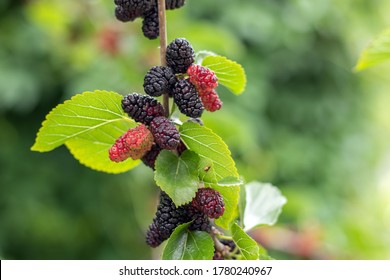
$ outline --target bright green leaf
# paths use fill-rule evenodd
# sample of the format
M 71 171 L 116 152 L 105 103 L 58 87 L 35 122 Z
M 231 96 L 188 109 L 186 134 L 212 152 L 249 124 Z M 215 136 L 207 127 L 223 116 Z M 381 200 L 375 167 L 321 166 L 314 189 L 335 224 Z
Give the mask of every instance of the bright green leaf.
M 112 144 L 111 142 L 97 141 L 92 141 L 88 139 L 81 139 L 83 138 L 73 138 L 66 142 L 65 144 L 76 159 L 86 166 L 92 169 L 109 173 L 121 173 L 130 170 L 136 166 L 141 162 L 138 160 L 135 161 L 130 158 L 124 161 L 119 163 L 113 162 L 109 159 L 108 155 L 108 151 Z
M 93 169 L 110 173 L 118 173 L 126 171 L 136 166 L 140 162 L 129 159 L 120 163 L 111 162 L 108 157 L 108 150 L 114 144 L 116 139 L 135 124 L 132 120 L 125 115 L 120 105 L 123 97 L 118 93 L 98 90 L 93 92 L 86 92 L 77 95 L 54 108 L 47 116 L 38 133 L 34 144 L 30 150 L 44 152 L 50 151 L 63 144 L 67 146 L 76 159 L 77 159 L 83 164 Z
M 228 176 L 218 181 L 217 184 L 219 186 L 235 186 L 242 185 L 243 183 L 242 179 L 239 178 L 234 176 Z
M 251 238 L 240 226 L 235 223 L 232 226 L 232 234 L 233 240 L 239 249 L 240 249 L 241 253 L 246 260 L 257 260 L 259 257 L 259 247 L 256 241 Z
M 208 233 L 201 231 L 192 231 L 188 230 L 189 223 L 178 225 L 170 237 L 164 249 L 162 259 L 167 260 L 211 260 L 213 256 L 214 252 L 214 245 L 213 241 L 211 237 Z
M 272 225 L 276 222 L 278 217 L 282 210 L 283 205 L 287 202 L 287 199 L 283 196 L 278 188 L 270 184 L 266 184 L 254 181 L 249 183 L 245 185 L 246 199 L 246 204 L 244 213 L 243 220 L 245 226 L 245 230 L 248 230 L 259 225 Z
M 163 150 L 158 157 L 155 164 L 155 180 L 158 186 L 165 192 L 166 192 L 177 206 L 187 203 L 192 200 L 198 188 L 199 179 L 198 178 L 198 170 L 199 158 L 197 154 L 187 150 L 179 157 L 167 150 Z
M 218 79 L 219 84 L 223 85 L 229 89 L 233 93 L 237 95 L 241 94 L 244 92 L 246 84 L 246 75 L 244 69 L 241 65 L 222 56 L 211 55 L 206 57 L 202 61 L 202 65 L 214 71 Z
M 229 229 L 230 227 L 231 222 L 237 217 L 238 213 L 238 208 L 237 210 L 238 204 L 240 191 L 240 187 L 238 186 L 228 186 L 230 187 L 224 186 L 212 185 L 211 187 L 219 192 L 223 198 L 223 199 L 225 206 L 225 210 L 223 215 L 217 219 L 215 219 L 215 221 L 216 225 L 225 229 Z
M 201 50 L 203 51 L 198 51 L 195 55 L 195 63 L 198 64 L 202 64 L 204 58 L 208 57 L 209 56 L 217 56 L 217 54 L 211 51 L 205 50 Z
M 205 157 L 201 158 L 200 158 L 198 170 L 199 175 L 198 173 L 199 178 L 202 182 L 209 183 L 217 183 L 217 180 L 213 163 L 209 158 L 203 158 Z
M 269 256 L 267 251 L 261 244 L 257 243 L 257 245 L 259 249 L 259 260 L 274 260 L 273 258 Z
M 193 151 L 203 158 L 207 159 L 212 162 L 212 168 L 214 169 L 216 181 L 218 181 L 226 177 L 233 176 L 237 177 L 239 176 L 230 152 L 227 146 L 222 139 L 208 128 L 192 122 L 185 122 L 180 128 L 180 132 L 183 142 L 185 143 L 189 150 Z
M 388 28 L 372 41 L 370 45 L 362 52 L 356 66 L 355 65 L 355 70 L 358 71 L 363 70 L 369 67 L 371 67 L 383 62 L 390 60 L 390 28 Z
M 75 96 L 54 108 L 46 117 L 39 131 L 35 142 L 31 149 L 34 151 L 45 152 L 50 151 L 65 143 L 68 140 L 86 133 L 113 123 L 126 121 L 123 111 L 121 107 L 121 102 L 122 96 L 114 92 L 102 91 L 96 91 L 92 92 L 86 92 Z

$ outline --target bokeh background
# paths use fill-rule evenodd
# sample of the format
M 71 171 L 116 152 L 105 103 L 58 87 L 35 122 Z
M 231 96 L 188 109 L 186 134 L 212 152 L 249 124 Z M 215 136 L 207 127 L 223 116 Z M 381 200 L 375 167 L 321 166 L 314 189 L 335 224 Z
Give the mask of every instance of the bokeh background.
M 183 36 L 191 41 L 196 51 L 207 49 L 237 61 L 246 69 L 248 81 L 245 93 L 238 98 L 221 87 L 217 89 L 225 105 L 222 111 L 204 114 L 205 123 L 224 138 L 231 150 L 241 174 L 249 181 L 269 182 L 279 187 L 288 200 L 276 226 L 256 229 L 250 233 L 268 249 L 271 256 L 281 259 L 390 259 L 390 90 L 389 65 L 385 64 L 360 73 L 352 71 L 359 54 L 374 36 L 390 25 L 390 2 L 386 0 L 243 0 L 187 0 L 187 5 L 180 10 L 167 12 L 169 40 Z M 151 41 L 141 36 L 141 21 L 125 24 L 116 21 L 113 14 L 114 5 L 112 0 L 63 1 L 59 0 L 0 0 L 0 257 L 8 259 L 146 259 L 159 257 L 159 250 L 152 250 L 144 243 L 144 233 L 154 214 L 158 193 L 151 170 L 143 166 L 121 175 L 103 174 L 84 167 L 73 158 L 64 146 L 46 154 L 30 152 L 36 134 L 46 114 L 56 105 L 78 93 L 98 89 L 112 90 L 121 93 L 142 92 L 143 76 L 151 66 L 159 64 L 158 41 Z

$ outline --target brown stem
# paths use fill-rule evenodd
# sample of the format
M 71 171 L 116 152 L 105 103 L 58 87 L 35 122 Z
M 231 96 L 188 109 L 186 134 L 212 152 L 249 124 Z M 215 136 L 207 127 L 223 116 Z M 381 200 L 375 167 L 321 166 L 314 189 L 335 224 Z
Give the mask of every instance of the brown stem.
M 166 16 L 166 11 L 165 0 L 158 0 L 158 7 L 159 25 L 160 47 L 160 58 L 161 64 L 162 66 L 166 66 L 166 55 L 167 37 Z M 163 105 L 165 112 L 167 118 L 169 115 L 169 98 L 168 93 L 164 93 L 163 96 Z
M 214 247 L 215 247 L 217 251 L 223 252 L 225 249 L 225 245 L 220 242 L 217 236 L 218 236 L 219 232 L 215 227 L 213 227 L 210 233 L 212 238 L 214 242 Z

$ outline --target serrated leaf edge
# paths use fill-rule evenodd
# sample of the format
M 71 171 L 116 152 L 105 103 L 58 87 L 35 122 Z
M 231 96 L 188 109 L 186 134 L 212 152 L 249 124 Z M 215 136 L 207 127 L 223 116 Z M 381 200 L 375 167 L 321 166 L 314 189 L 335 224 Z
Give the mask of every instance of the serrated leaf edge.
M 67 105 L 73 102 L 77 99 L 82 97 L 82 96 L 99 93 L 119 94 L 112 91 L 97 90 L 93 91 L 88 91 L 78 94 L 74 95 L 71 99 L 67 100 L 53 108 L 46 116 L 44 121 L 43 121 L 35 139 L 33 146 L 31 147 L 31 151 L 44 152 L 48 152 L 66 143 L 68 140 L 81 135 L 88 132 L 93 129 L 103 126 L 112 122 L 118 121 L 122 119 L 126 119 L 127 121 L 133 121 L 126 117 L 124 113 L 120 115 L 115 113 L 111 111 L 107 111 L 113 114 L 118 116 L 118 118 L 107 121 L 95 126 L 91 127 L 88 129 L 68 137 L 66 137 L 66 140 L 57 141 L 61 143 L 50 148 L 51 149 L 45 148 L 39 148 L 38 141 L 42 136 L 43 131 L 49 121 L 51 121 L 52 116 L 54 116 L 54 112 L 58 110 L 62 107 Z M 80 105 L 73 104 L 73 105 L 80 106 Z M 49 145 L 53 145 L 54 142 Z M 118 105 L 114 102 L 118 106 Z
M 239 248 L 240 248 L 241 252 L 247 252 L 249 256 L 250 255 L 254 255 L 253 253 L 245 249 L 245 250 L 238 245 L 238 242 L 243 238 L 239 238 L 237 241 L 235 238 L 236 235 L 239 231 L 240 230 L 245 234 L 247 235 L 249 239 L 253 241 L 253 242 L 257 244 L 249 247 L 250 248 L 255 248 L 256 246 L 257 257 L 256 259 L 260 258 L 259 257 L 259 246 L 258 246 L 256 241 L 252 238 L 236 223 L 235 222 L 232 226 L 233 236 L 232 236 L 234 241 Z M 243 253 L 242 255 L 245 260 L 249 260 L 248 259 Z M 235 231 L 234 227 L 238 228 Z
M 209 146 L 197 140 L 193 137 L 189 136 L 184 133 L 186 131 L 191 131 L 196 130 L 200 128 L 200 125 L 197 126 L 199 127 L 181 129 L 185 126 L 183 125 L 180 130 L 181 136 L 183 138 L 187 137 L 187 138 L 191 139 L 195 142 L 197 142 L 200 146 L 207 147 L 207 149 L 211 149 L 212 150 L 218 154 L 222 154 L 220 153 Z M 220 145 L 222 145 L 227 151 L 226 155 L 231 158 L 231 153 L 228 147 L 221 137 L 213 132 L 212 130 L 206 127 L 201 128 L 207 130 L 212 134 L 220 141 Z M 232 170 L 234 170 L 234 172 L 233 176 L 239 176 L 235 164 L 234 160 L 233 159 L 229 166 L 231 166 Z M 212 161 L 212 163 L 217 165 L 221 167 L 230 173 L 231 170 L 224 165 L 215 161 Z M 200 154 L 197 156 L 207 159 L 210 159 L 205 156 Z M 184 138 L 183 141 L 185 142 Z M 187 143 L 186 146 L 188 146 Z M 220 177 L 222 176 L 217 176 Z M 224 178 L 219 178 L 222 179 Z
M 202 65 L 209 68 L 216 65 L 220 64 L 222 63 L 217 63 L 204 65 L 204 60 L 205 60 L 209 57 L 219 58 L 223 59 L 228 63 L 231 65 L 234 65 L 242 72 L 243 76 L 243 84 L 240 89 L 241 90 L 235 90 L 228 85 L 233 82 L 230 80 L 225 79 L 221 77 L 216 73 L 218 80 L 220 84 L 225 86 L 228 90 L 237 95 L 238 95 L 242 94 L 245 90 L 247 82 L 247 80 L 245 70 L 242 65 L 235 61 L 231 60 L 228 58 L 224 56 L 218 55 L 211 55 L 213 54 L 206 56 L 201 60 L 201 65 Z M 229 76 L 229 74 L 229 72 L 224 72 L 224 75 Z M 231 67 L 220 68 L 223 69 L 228 69 L 232 67 L 230 66 Z M 234 76 L 235 75 L 230 75 L 230 76 Z

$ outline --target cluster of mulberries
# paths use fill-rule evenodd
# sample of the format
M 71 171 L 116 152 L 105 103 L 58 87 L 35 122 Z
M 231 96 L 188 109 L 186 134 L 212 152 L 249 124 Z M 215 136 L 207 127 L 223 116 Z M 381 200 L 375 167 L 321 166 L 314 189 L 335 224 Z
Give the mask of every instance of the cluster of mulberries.
M 167 46 L 166 57 L 167 66 L 155 66 L 150 69 L 145 76 L 144 81 L 144 91 L 151 96 L 156 97 L 166 93 L 173 99 L 181 113 L 191 118 L 200 118 L 204 110 L 212 112 L 221 109 L 222 103 L 215 89 L 218 85 L 218 79 L 214 72 L 203 66 L 194 64 L 195 53 L 190 43 L 185 38 L 177 38 Z
M 136 93 L 125 95 L 121 102 L 122 108 L 134 121 L 141 123 L 138 127 L 131 129 L 119 138 L 116 141 L 109 151 L 109 157 L 112 161 L 119 162 L 124 160 L 130 157 L 134 159 L 140 159 L 148 166 L 154 169 L 155 160 L 162 149 L 176 150 L 181 142 L 179 131 L 171 120 L 165 117 L 165 112 L 161 103 L 153 97 Z
M 165 192 L 161 192 L 160 199 L 154 219 L 148 229 L 146 236 L 146 243 L 152 247 L 157 247 L 165 240 L 169 238 L 172 233 L 177 226 L 184 223 L 191 222 L 189 226 L 189 230 L 196 231 L 196 230 L 210 232 L 211 228 L 210 218 L 215 218 L 219 217 L 224 213 L 219 210 L 224 208 L 224 204 L 221 196 L 216 190 L 200 188 L 192 202 L 178 207 L 174 203 L 171 199 Z M 193 201 L 201 201 L 200 205 Z M 212 190 L 212 192 L 205 192 L 205 190 Z M 218 202 L 215 205 L 214 202 Z
M 159 26 L 158 9 L 158 5 L 157 0 L 113 0 L 116 5 L 115 11 L 115 15 L 117 19 L 123 22 L 133 21 L 138 18 L 143 18 L 142 29 L 144 36 L 150 39 L 156 39 L 159 35 Z M 185 0 L 166 0 L 166 9 L 171 10 L 176 9 L 181 7 L 185 5 Z
M 109 159 L 115 162 L 121 162 L 129 158 L 136 160 L 140 159 L 147 166 L 155 170 L 155 162 L 162 149 L 171 150 L 180 156 L 187 148 L 180 138 L 180 133 L 172 120 L 167 117 L 163 106 L 156 98 L 164 94 L 173 99 L 181 113 L 189 117 L 194 121 L 199 121 L 204 109 L 211 111 L 220 110 L 221 103 L 215 90 L 218 84 L 217 76 L 210 70 L 204 67 L 194 64 L 194 51 L 190 43 L 185 39 L 179 38 L 170 43 L 167 47 L 166 58 L 167 66 L 154 66 L 145 74 L 143 87 L 146 94 L 132 93 L 123 97 L 121 104 L 123 111 L 139 125 L 134 128 L 130 129 L 117 139 L 109 151 Z M 216 219 L 223 215 L 225 208 L 221 194 L 210 188 L 200 188 L 191 202 L 177 207 L 166 193 L 162 192 L 160 196 L 160 200 L 155 217 L 147 232 L 146 241 L 152 247 L 158 247 L 164 240 L 168 239 L 177 226 L 190 221 L 189 230 L 198 230 L 210 232 L 211 228 L 210 219 Z M 120 6 L 126 3 L 136 4 L 133 13 L 138 15 L 147 8 L 149 2 L 153 5 L 153 1 L 133 1 L 116 0 L 115 3 Z M 171 8 L 185 1 L 165 1 Z

